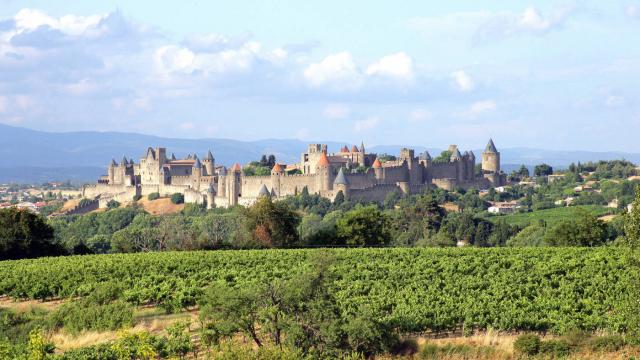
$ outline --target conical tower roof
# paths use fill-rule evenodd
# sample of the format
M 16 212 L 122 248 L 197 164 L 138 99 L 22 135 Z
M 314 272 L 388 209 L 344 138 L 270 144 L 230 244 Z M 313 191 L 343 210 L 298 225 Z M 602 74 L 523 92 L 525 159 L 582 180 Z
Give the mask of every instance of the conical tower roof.
M 128 161 L 126 157 L 124 155 L 123 157 L 120 164 L 124 166 L 128 165 Z
M 210 161 L 214 159 L 212 154 L 210 150 L 208 150 L 205 160 L 210 160 Z
M 334 184 L 341 185 L 347 185 L 349 184 L 344 174 L 343 169 L 344 168 L 340 168 L 339 172 L 334 181 Z
M 469 152 L 469 156 L 473 159 L 475 159 L 475 155 L 471 149 Z
M 228 175 L 227 174 L 227 171 L 226 167 L 222 166 L 219 171 L 219 175 L 224 176 Z
M 130 158 L 129 161 L 130 166 L 131 165 L 135 164 L 133 158 Z
M 258 197 L 270 197 L 271 194 L 270 193 L 265 184 L 262 184 L 262 185 L 259 190 L 258 195 Z
M 488 143 L 485 149 L 485 152 L 491 152 L 496 153 L 498 152 L 496 148 L 492 139 L 490 138 Z
M 382 164 L 378 158 L 376 158 L 372 165 L 373 168 L 382 168 Z
M 117 164 L 115 160 L 116 159 L 112 159 L 109 166 L 112 167 L 118 166 L 117 165 Z
M 452 154 L 450 158 L 451 161 L 455 160 L 459 160 L 462 156 L 457 148 L 456 148 L 454 152 Z
M 171 160 L 176 160 L 176 158 L 173 152 L 171 155 Z
M 320 167 L 328 167 L 330 164 L 327 156 L 326 153 L 322 152 L 320 158 L 317 163 L 317 166 Z
M 432 160 L 432 158 L 429 152 L 425 150 L 423 154 L 423 158 L 426 160 Z
M 342 153 L 348 153 L 349 151 L 348 147 L 346 145 L 342 147 L 341 150 Z
M 196 160 L 193 166 L 193 168 L 198 168 L 198 169 L 202 167 L 202 165 L 199 159 L 196 158 Z
M 241 172 L 242 169 L 240 164 L 236 162 L 232 167 L 231 170 L 233 172 Z
M 358 147 L 357 149 L 356 145 L 353 145 L 351 151 L 352 152 L 359 152 Z

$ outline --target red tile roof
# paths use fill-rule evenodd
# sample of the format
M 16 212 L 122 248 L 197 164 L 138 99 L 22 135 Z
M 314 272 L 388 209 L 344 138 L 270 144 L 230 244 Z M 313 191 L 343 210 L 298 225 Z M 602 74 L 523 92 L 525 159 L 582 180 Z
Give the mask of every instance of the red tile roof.
M 321 167 L 325 167 L 329 166 L 329 161 L 327 157 L 326 153 L 322 152 L 320 159 L 318 161 L 317 166 Z

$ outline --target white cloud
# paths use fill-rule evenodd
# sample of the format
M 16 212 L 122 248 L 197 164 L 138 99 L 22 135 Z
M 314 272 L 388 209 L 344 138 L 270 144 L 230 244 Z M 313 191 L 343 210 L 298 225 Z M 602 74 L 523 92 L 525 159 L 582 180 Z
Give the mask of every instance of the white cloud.
M 625 101 L 624 97 L 615 95 L 610 95 L 606 97 L 605 101 L 605 105 L 608 107 L 618 107 L 624 105 Z
M 451 75 L 453 79 L 455 85 L 457 89 L 461 91 L 466 92 L 473 90 L 475 86 L 473 79 L 465 72 L 461 70 L 452 73 Z
M 635 4 L 631 4 L 626 7 L 625 12 L 628 17 L 635 19 L 640 19 L 640 6 Z
M 389 55 L 383 57 L 376 62 L 367 67 L 366 74 L 370 76 L 378 75 L 379 76 L 384 76 L 400 80 L 411 80 L 413 77 L 413 61 L 410 56 L 403 52 Z
M 409 121 L 413 123 L 422 123 L 431 119 L 433 115 L 431 112 L 424 109 L 416 109 L 409 114 Z
M 304 76 L 313 87 L 319 87 L 327 85 L 339 89 L 351 89 L 360 86 L 360 75 L 351 54 L 347 52 L 340 52 L 340 53 L 329 55 L 319 62 L 310 64 L 304 71 Z
M 343 119 L 349 117 L 351 111 L 349 107 L 345 105 L 341 104 L 329 104 L 324 108 L 323 113 L 324 117 L 331 119 Z
M 379 122 L 379 118 L 376 116 L 371 116 L 364 119 L 356 121 L 354 124 L 354 131 L 357 132 L 361 132 L 369 130 L 374 128 L 377 127 L 377 126 Z
M 103 33 L 106 29 L 98 27 L 102 20 L 106 18 L 109 14 L 100 15 L 84 16 L 66 15 L 59 18 L 54 18 L 39 10 L 29 9 L 22 9 L 16 14 L 14 18 L 17 28 L 21 30 L 34 30 L 42 26 L 46 26 L 60 31 L 66 34 L 71 35 L 97 36 Z
M 481 101 L 478 101 L 472 104 L 469 108 L 464 114 L 466 117 L 473 118 L 495 111 L 497 109 L 497 105 L 495 101 L 491 100 L 485 100 Z
M 485 41 L 517 35 L 527 34 L 540 36 L 563 27 L 576 10 L 576 6 L 565 6 L 553 9 L 550 15 L 545 15 L 538 9 L 532 6 L 527 8 L 521 14 L 513 13 L 495 13 L 488 17 L 486 21 L 478 28 L 474 36 L 477 41 Z
M 31 107 L 34 103 L 32 98 L 30 96 L 26 95 L 19 95 L 15 97 L 15 102 L 17 107 L 22 110 L 26 110 Z
M 3 113 L 8 111 L 8 98 L 5 96 L 0 96 L 0 113 Z

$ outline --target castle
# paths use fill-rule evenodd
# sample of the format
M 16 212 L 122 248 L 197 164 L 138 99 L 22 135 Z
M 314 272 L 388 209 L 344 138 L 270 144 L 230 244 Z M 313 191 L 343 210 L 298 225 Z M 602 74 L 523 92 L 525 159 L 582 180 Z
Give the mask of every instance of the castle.
M 167 158 L 166 148 L 149 148 L 138 164 L 124 156 L 119 164 L 112 160 L 105 175 L 97 183 L 83 187 L 83 197 L 99 200 L 100 207 L 105 207 L 108 201 L 131 202 L 135 197 L 155 193 L 165 196 L 181 193 L 187 203 L 206 204 L 208 208 L 251 204 L 261 196 L 280 198 L 300 193 L 306 186 L 309 193 L 315 193 L 332 200 L 341 192 L 347 199 L 365 202 L 382 202 L 387 194 L 397 190 L 409 195 L 423 192 L 426 188 L 435 186 L 450 190 L 460 187 L 484 189 L 504 185 L 505 175 L 500 170 L 500 154 L 490 139 L 481 158 L 481 173 L 476 171 L 476 158 L 472 151 L 460 152 L 456 145 L 451 145 L 446 154 L 451 154 L 448 159 L 433 159 L 427 151 L 416 156 L 413 149 L 402 148 L 397 158 L 383 162 L 374 154 L 366 153 L 364 143 L 359 147 L 342 147 L 339 152 L 329 154 L 325 144 L 311 144 L 301 156 L 300 163 L 288 165 L 275 164 L 268 176 L 245 176 L 238 162 L 228 169 L 224 166 L 217 166 L 210 150 L 202 160 L 195 155 L 190 155 L 183 159 L 177 159 L 173 154 Z

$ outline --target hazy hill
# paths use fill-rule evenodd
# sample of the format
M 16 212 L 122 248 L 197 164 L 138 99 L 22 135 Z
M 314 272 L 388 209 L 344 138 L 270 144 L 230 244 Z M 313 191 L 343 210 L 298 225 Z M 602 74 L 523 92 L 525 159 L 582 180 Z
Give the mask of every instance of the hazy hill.
M 123 155 L 138 162 L 148 146 L 164 146 L 178 157 L 183 157 L 190 153 L 196 153 L 203 156 L 208 149 L 212 150 L 217 163 L 229 165 L 235 162 L 245 163 L 257 159 L 263 154 L 274 154 L 279 161 L 289 163 L 299 161 L 300 154 L 307 146 L 309 142 L 290 139 L 270 139 L 255 141 L 242 141 L 227 139 L 178 139 L 131 133 L 105 132 L 79 132 L 57 133 L 39 131 L 0 124 L 0 182 L 40 182 L 50 180 L 94 181 L 100 174 L 106 173 L 106 166 L 113 157 L 119 162 Z M 640 154 L 611 152 L 562 151 L 522 148 L 502 149 L 502 162 L 506 171 L 520 164 L 534 165 L 545 161 L 554 166 L 564 166 L 575 161 L 624 158 L 636 162 L 640 162 Z M 369 146 L 368 151 L 398 155 L 400 145 Z M 337 150 L 344 143 L 320 141 L 329 145 L 330 150 Z M 417 153 L 427 148 L 420 146 L 412 146 Z M 433 156 L 439 153 L 438 149 L 428 148 Z M 482 149 L 473 150 L 479 158 Z

